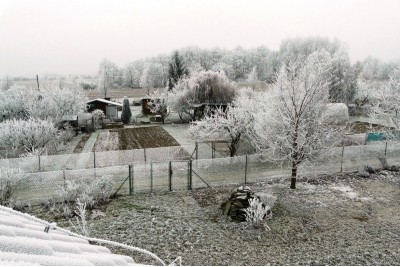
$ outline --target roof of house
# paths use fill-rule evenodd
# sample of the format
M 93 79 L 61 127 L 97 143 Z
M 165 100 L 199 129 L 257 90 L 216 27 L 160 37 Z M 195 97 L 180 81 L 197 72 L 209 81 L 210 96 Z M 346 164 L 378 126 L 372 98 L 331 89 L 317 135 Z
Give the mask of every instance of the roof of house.
M 111 105 L 120 106 L 122 107 L 123 105 L 119 103 L 110 101 L 108 100 L 103 99 L 99 98 L 93 100 L 91 100 L 86 103 L 89 104 L 95 102 L 101 102 Z
M 56 229 L 52 229 L 47 232 L 44 231 L 46 226 L 51 224 L 40 223 L 40 219 L 33 220 L 35 217 L 18 212 L 0 205 L 0 265 L 64 265 L 82 265 L 86 266 L 91 265 L 104 265 L 108 266 L 119 265 L 136 265 L 133 259 L 130 257 L 111 253 L 109 249 L 105 247 L 96 245 L 92 245 L 86 240 L 82 238 L 71 236 L 64 232 Z
M 63 116 L 62 117 L 62 121 L 76 121 L 78 120 L 78 116 L 76 115 L 65 115 Z

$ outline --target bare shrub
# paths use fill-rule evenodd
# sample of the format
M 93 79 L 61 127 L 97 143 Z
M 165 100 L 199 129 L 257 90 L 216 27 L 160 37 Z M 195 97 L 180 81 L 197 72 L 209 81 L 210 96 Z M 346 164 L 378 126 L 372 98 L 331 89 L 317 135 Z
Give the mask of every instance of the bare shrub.
M 0 167 L 0 204 L 3 205 L 7 203 L 8 203 L 8 201 L 12 196 L 15 191 L 17 191 L 20 185 L 23 178 L 23 172 L 21 169 L 2 167 Z
M 270 229 L 265 222 L 265 218 L 266 220 L 270 215 L 270 206 L 266 205 L 262 202 L 257 197 L 255 198 L 250 198 L 249 201 L 249 207 L 246 208 L 246 221 L 252 224 L 253 224 L 254 227 L 259 228 L 264 227 L 269 230 L 271 230 Z
M 76 224 L 75 224 L 70 221 L 69 221 L 75 231 L 76 232 L 80 234 L 88 237 L 90 234 L 90 227 L 86 219 L 86 206 L 87 206 L 85 202 L 81 202 L 80 199 L 77 199 L 75 212 L 77 215 L 76 220 Z

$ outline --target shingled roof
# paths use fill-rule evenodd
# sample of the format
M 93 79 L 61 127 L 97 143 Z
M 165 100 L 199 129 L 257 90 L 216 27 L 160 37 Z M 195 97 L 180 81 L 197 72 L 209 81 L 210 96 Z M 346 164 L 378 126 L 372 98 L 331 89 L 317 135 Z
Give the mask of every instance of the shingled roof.
M 62 231 L 55 229 L 45 232 L 46 225 L 37 220 L 32 220 L 33 216 L 28 216 L 5 207 L 0 206 L 0 265 L 61 265 L 65 266 L 78 265 L 85 266 L 98 265 L 107 266 L 136 265 L 134 261 L 131 257 L 116 254 L 112 254 L 108 248 L 101 246 L 89 244 L 87 240 L 77 237 L 70 236 Z

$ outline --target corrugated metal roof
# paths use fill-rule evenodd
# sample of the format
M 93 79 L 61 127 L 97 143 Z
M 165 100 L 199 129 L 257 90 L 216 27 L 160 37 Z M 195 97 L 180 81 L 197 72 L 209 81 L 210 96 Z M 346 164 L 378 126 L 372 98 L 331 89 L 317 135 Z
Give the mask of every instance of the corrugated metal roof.
M 0 205 L 0 265 L 65 265 L 105 265 L 107 266 L 136 265 L 132 258 L 124 255 L 112 254 L 108 248 L 101 246 L 89 244 L 87 240 L 69 235 L 56 229 L 52 229 L 47 233 L 43 231 L 47 225 L 31 219 L 23 214 L 4 207 Z

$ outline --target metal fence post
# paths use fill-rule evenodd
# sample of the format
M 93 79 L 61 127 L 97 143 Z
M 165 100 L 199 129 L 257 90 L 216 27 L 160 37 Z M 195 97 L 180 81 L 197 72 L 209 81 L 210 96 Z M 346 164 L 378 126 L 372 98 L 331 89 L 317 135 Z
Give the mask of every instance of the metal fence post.
M 150 191 L 153 192 L 153 164 L 151 161 L 150 166 Z
M 146 155 L 146 148 L 142 149 L 144 150 L 144 162 L 146 163 L 147 162 Z
M 340 171 L 342 174 L 343 168 L 344 155 L 344 151 L 345 147 L 343 144 L 342 148 L 341 159 L 341 166 Z
M 387 152 L 387 147 L 388 143 L 386 140 L 385 148 L 384 157 L 385 155 L 385 160 L 386 162 Z
M 188 190 L 192 190 L 192 160 L 189 160 L 188 163 Z
M 93 160 L 94 166 L 95 169 L 96 167 L 96 155 L 95 151 L 93 151 L 94 161 Z
M 196 152 L 195 151 L 196 155 L 196 161 L 198 158 L 198 143 L 196 140 L 195 145 L 195 150 Z
M 169 161 L 169 173 L 168 171 L 169 177 L 169 191 L 172 191 L 172 163 L 173 162 Z
M 40 154 L 38 154 L 38 163 L 39 173 L 41 170 L 41 163 Z
M 132 195 L 132 166 L 130 165 L 128 165 L 128 169 L 129 181 L 129 195 Z
M 65 169 L 63 169 L 63 176 L 64 190 L 66 189 L 66 176 Z
M 246 153 L 245 158 L 245 178 L 244 176 L 245 180 L 245 184 L 247 184 L 247 172 L 248 160 L 248 156 Z

